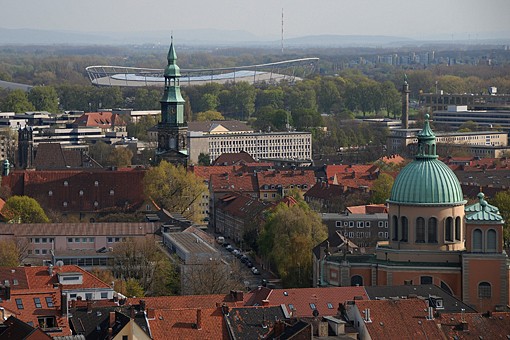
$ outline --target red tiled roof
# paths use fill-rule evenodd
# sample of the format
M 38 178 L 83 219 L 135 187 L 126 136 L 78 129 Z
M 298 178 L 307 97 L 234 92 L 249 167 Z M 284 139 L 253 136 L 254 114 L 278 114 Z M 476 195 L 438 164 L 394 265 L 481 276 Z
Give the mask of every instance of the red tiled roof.
M 369 299 L 363 287 L 323 287 L 321 288 L 305 288 L 283 289 L 273 289 L 265 299 L 272 306 L 277 306 L 285 303 L 288 310 L 292 312 L 294 317 L 312 317 L 313 305 L 318 310 L 321 316 L 332 316 L 338 314 L 338 308 L 340 303 L 344 303 L 348 300 L 353 300 L 355 296 L 360 296 L 364 299 Z M 253 301 L 252 304 L 257 303 L 262 306 L 263 301 Z M 293 308 L 289 307 L 291 304 Z
M 397 154 L 393 154 L 395 155 L 385 156 L 381 157 L 379 160 L 387 164 L 393 164 L 397 165 L 405 161 L 405 159 L 401 156 Z
M 253 157 L 248 153 L 244 151 L 240 151 L 242 152 L 234 153 L 224 153 L 214 160 L 213 164 L 216 165 L 233 165 L 243 163 L 254 163 L 255 161 Z
M 14 171 L 2 178 L 2 186 L 8 187 L 13 195 L 27 195 L 37 200 L 44 208 L 67 212 L 80 211 L 92 211 L 113 208 L 126 209 L 133 209 L 143 203 L 144 197 L 142 180 L 145 174 L 145 169 L 120 169 L 115 171 L 102 169 L 85 171 L 79 170 Z
M 146 308 L 161 309 L 176 309 L 199 308 L 214 308 L 218 305 L 225 304 L 229 306 L 243 305 L 242 301 L 236 303 L 230 294 L 213 294 L 209 295 L 193 295 L 171 296 L 150 297 L 138 298 L 128 298 L 126 303 L 133 305 L 138 305 L 142 299 L 146 302 Z
M 273 204 L 265 202 L 260 201 L 251 197 L 234 193 L 221 198 L 219 203 L 217 209 L 221 210 L 227 215 L 239 217 L 244 218 L 248 218 L 252 217 L 257 214 L 266 209 L 274 206 Z
M 152 338 L 156 340 L 163 339 L 194 339 L 203 340 L 228 339 L 229 337 L 226 325 L 220 308 L 203 308 L 201 309 L 183 309 L 163 310 L 161 309 L 155 310 L 155 319 L 148 319 L 151 332 Z M 197 324 L 198 314 L 200 312 L 200 325 Z
M 64 290 L 76 289 L 99 288 L 111 288 L 110 286 L 92 274 L 82 269 L 81 267 L 73 265 L 65 265 L 61 267 L 57 266 L 53 267 L 53 275 L 49 276 L 48 267 L 44 266 L 39 266 L 23 267 L 27 277 L 28 284 L 30 289 L 39 289 L 52 287 L 54 283 L 58 283 L 58 273 L 81 273 L 83 278 L 83 283 L 79 284 L 61 285 Z
M 249 174 L 245 174 L 241 173 L 237 174 L 226 172 L 221 174 L 211 174 L 210 181 L 210 186 L 213 192 L 257 192 L 257 177 Z
M 211 174 L 214 174 L 235 173 L 235 167 L 231 166 L 207 166 L 193 165 L 195 166 L 190 166 L 190 170 L 197 176 L 205 180 L 205 181 L 209 181 Z
M 494 312 L 489 314 L 467 313 L 446 313 L 442 314 L 439 320 L 441 324 L 441 328 L 448 339 L 508 339 L 510 332 L 510 313 L 506 312 Z M 464 321 L 467 326 L 467 330 L 462 330 L 461 325 Z
M 371 322 L 364 323 L 372 339 L 442 339 L 445 337 L 437 325 L 437 320 L 427 320 L 427 304 L 424 300 L 413 298 L 412 299 L 390 300 L 355 301 L 355 305 L 358 309 L 362 317 L 364 316 L 363 310 L 369 309 Z
M 78 126 L 109 128 L 115 126 L 125 126 L 126 124 L 122 118 L 117 114 L 113 113 L 110 111 L 105 111 L 103 112 L 91 112 L 85 113 L 81 116 L 76 119 L 73 125 Z
M 271 171 L 257 172 L 258 185 L 261 190 L 263 190 L 264 185 L 272 186 L 270 185 L 282 185 L 283 188 L 288 188 L 292 185 L 293 186 L 298 186 L 302 187 L 306 184 L 306 188 L 311 188 L 316 182 L 315 174 L 313 170 L 287 170 L 283 171 L 277 170 L 273 170 Z

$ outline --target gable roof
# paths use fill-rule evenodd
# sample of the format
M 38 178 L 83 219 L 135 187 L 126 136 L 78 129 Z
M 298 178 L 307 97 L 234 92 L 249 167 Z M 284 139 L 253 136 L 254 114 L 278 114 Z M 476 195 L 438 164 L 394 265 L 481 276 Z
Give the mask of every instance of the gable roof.
M 213 133 L 244 132 L 253 132 L 253 129 L 246 124 L 242 122 L 234 120 L 226 120 L 222 121 L 196 121 L 188 122 L 188 131 L 197 132 L 210 133 L 215 134 Z
M 126 303 L 133 305 L 139 305 L 141 301 L 145 301 L 146 308 L 161 309 L 186 309 L 209 308 L 214 308 L 220 305 L 226 304 L 227 306 L 243 305 L 243 301 L 236 301 L 231 294 L 212 294 L 210 295 L 191 295 L 169 296 L 152 297 L 136 298 L 128 298 Z
M 364 316 L 364 311 L 369 308 L 371 322 L 366 322 L 365 325 L 372 339 L 441 339 L 444 337 L 441 331 L 436 324 L 436 320 L 427 320 L 427 305 L 424 300 L 416 299 L 405 299 L 403 300 L 380 300 L 354 301 L 357 308 L 362 317 Z
M 156 340 L 161 339 L 192 339 L 205 340 L 228 339 L 228 335 L 227 328 L 223 319 L 221 308 L 216 307 L 212 308 L 182 309 L 158 309 L 154 311 L 154 318 L 149 318 L 148 320 L 151 332 L 152 338 Z
M 252 198 L 252 197 L 235 193 L 232 193 L 221 198 L 218 203 L 216 208 L 222 211 L 226 214 L 232 216 L 243 218 L 251 218 L 256 215 L 260 213 L 264 210 L 274 206 L 275 205 L 267 202 L 263 202 L 257 199 Z
M 242 152 L 234 153 L 224 153 L 214 160 L 213 165 L 232 165 L 244 163 L 255 163 L 255 161 L 253 157 L 248 153 L 244 151 L 240 151 Z
M 479 314 L 475 313 L 446 313 L 442 314 L 439 320 L 441 325 L 441 329 L 448 339 L 508 339 L 510 336 L 510 313 L 506 312 L 494 312 L 492 313 Z
M 313 170 L 267 170 L 265 171 L 256 173 L 258 184 L 259 189 L 264 190 L 273 189 L 277 186 L 280 186 L 284 188 L 299 187 L 307 190 L 313 186 L 316 182 L 315 174 Z
M 271 332 L 277 320 L 283 320 L 287 318 L 282 306 L 276 307 L 252 307 L 232 308 L 225 317 L 229 333 L 231 334 L 231 338 L 247 340 L 257 340 L 265 337 Z
M 63 149 L 60 143 L 39 143 L 35 154 L 34 167 L 39 170 L 57 169 L 78 168 L 84 167 L 89 168 L 93 167 L 96 168 L 102 167 L 95 161 L 87 155 L 84 154 L 81 150 L 71 149 Z
M 205 180 L 205 181 L 209 181 L 212 174 L 217 174 L 232 173 L 232 175 L 235 171 L 235 167 L 231 166 L 225 166 L 221 165 L 209 166 L 194 165 L 189 167 L 190 170 L 197 176 Z
M 77 118 L 73 124 L 73 125 L 78 126 L 92 127 L 109 128 L 116 126 L 123 126 L 127 125 L 125 121 L 117 114 L 110 111 L 104 111 L 100 112 L 88 112 Z
M 249 174 L 245 174 L 241 173 L 237 174 L 234 174 L 227 172 L 220 174 L 211 174 L 210 181 L 210 187 L 212 192 L 257 192 L 257 177 Z
M 9 339 L 15 340 L 22 339 L 27 339 L 42 340 L 47 339 L 49 340 L 53 338 L 43 332 L 40 328 L 35 328 L 31 326 L 23 321 L 11 315 L 7 320 L 3 321 L 2 319 L 3 324 L 0 324 L 0 338 L 8 340 Z
M 292 317 L 312 317 L 313 310 L 316 308 L 321 316 L 332 316 L 337 315 L 339 304 L 358 297 L 365 299 L 369 299 L 363 287 L 322 287 L 320 288 L 301 288 L 279 289 L 272 289 L 266 297 L 261 296 L 262 300 L 251 300 L 251 305 L 260 305 L 267 304 L 273 306 L 285 305 Z
M 369 214 L 384 213 L 388 213 L 387 205 L 383 204 L 369 204 L 367 205 L 363 205 L 346 207 L 346 212 L 352 214 Z

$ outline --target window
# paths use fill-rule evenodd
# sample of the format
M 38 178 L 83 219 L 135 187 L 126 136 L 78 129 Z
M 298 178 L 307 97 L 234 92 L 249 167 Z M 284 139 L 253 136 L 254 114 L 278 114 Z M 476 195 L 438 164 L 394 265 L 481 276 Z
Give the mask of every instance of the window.
M 349 226 L 350 228 L 354 227 L 354 221 L 349 221 Z
M 42 308 L 42 304 L 41 303 L 40 298 L 36 297 L 35 299 L 34 297 L 34 303 L 36 308 Z
M 68 204 L 65 200 L 63 203 L 63 207 L 67 207 Z
M 425 243 L 425 221 L 423 217 L 418 217 L 416 220 L 416 243 Z
M 113 243 L 113 238 L 112 237 L 108 237 L 107 240 L 108 243 Z
M 365 227 L 369 228 L 371 225 L 370 226 L 370 221 L 366 221 L 365 223 Z
M 85 295 L 85 299 L 88 300 L 92 300 L 92 293 L 86 293 Z
M 363 286 L 363 280 L 362 276 L 358 275 L 355 275 L 351 277 L 351 286 Z
M 428 221 L 428 243 L 437 243 L 437 220 L 435 217 L 431 217 Z
M 401 241 L 404 242 L 408 242 L 408 221 L 407 217 L 403 216 L 401 218 L 402 230 L 402 234 Z
M 358 221 L 357 224 L 357 228 L 364 228 L 364 222 L 362 221 Z
M 64 181 L 63 184 L 63 185 L 67 187 L 68 185 L 68 181 Z
M 16 297 L 15 301 L 18 309 L 24 309 L 24 308 L 22 300 L 23 299 L 17 298 Z
M 290 304 L 288 305 L 290 310 L 294 310 L 294 305 L 292 304 Z
M 445 223 L 445 241 L 448 242 L 453 242 L 453 218 L 451 217 L 447 217 Z
M 398 241 L 399 232 L 398 221 L 398 217 L 394 215 L 392 218 L 393 235 L 392 240 L 394 241 Z
M 97 181 L 95 181 L 94 184 L 95 187 L 98 187 L 99 186 L 99 182 Z
M 112 196 L 113 196 L 115 192 L 114 192 L 113 188 L 112 191 L 111 189 L 109 193 L 111 197 Z
M 94 203 L 94 207 L 98 207 L 99 204 L 96 200 Z
M 40 243 L 40 238 L 35 238 L 35 243 Z
M 73 238 L 69 238 L 67 239 L 68 243 L 72 243 L 73 242 Z
M 497 235 L 495 230 L 494 229 L 490 229 L 487 233 L 487 252 L 496 252 L 497 250 Z
M 378 221 L 378 226 L 379 228 L 383 228 L 384 226 L 384 221 Z
M 77 298 L 77 294 L 75 293 L 71 294 L 70 295 L 70 299 L 76 299 Z
M 96 242 L 95 241 L 95 239 L 96 238 L 93 237 L 89 238 L 89 242 L 92 243 Z
M 420 279 L 420 284 L 433 284 L 433 278 L 430 276 L 421 276 Z
M 314 310 L 316 309 L 316 305 L 313 303 L 311 303 L 309 304 L 311 309 Z
M 332 303 L 327 303 L 328 310 L 329 309 L 333 309 L 333 307 Z
M 53 194 L 54 193 L 50 190 L 49 192 L 48 190 L 48 196 L 50 196 L 50 198 Z
M 47 241 L 48 243 L 47 238 L 42 238 L 41 241 L 41 243 L 47 243 Z
M 336 221 L 336 225 L 337 229 L 338 227 L 342 227 L 342 222 L 340 221 Z
M 482 252 L 483 248 L 482 249 L 483 242 L 483 238 L 482 231 L 479 229 L 475 229 L 473 232 L 473 246 L 472 244 L 473 249 L 471 249 L 475 252 Z
M 84 192 L 85 191 L 81 190 L 79 192 L 79 196 L 83 196 Z
M 478 286 L 478 297 L 482 299 L 483 298 L 491 298 L 491 284 L 487 282 L 481 282 Z
M 55 317 L 51 316 L 47 317 L 38 317 L 38 323 L 40 328 L 52 328 L 57 327 L 57 325 Z
M 458 215 L 455 220 L 455 239 L 456 241 L 460 241 L 461 239 L 461 219 Z
M 108 297 L 108 292 L 101 292 L 101 299 L 107 299 Z

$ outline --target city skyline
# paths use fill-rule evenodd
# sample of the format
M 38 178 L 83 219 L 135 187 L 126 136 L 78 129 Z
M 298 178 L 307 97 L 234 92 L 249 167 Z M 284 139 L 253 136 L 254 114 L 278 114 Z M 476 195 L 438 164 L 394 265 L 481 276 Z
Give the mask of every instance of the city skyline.
M 171 31 L 197 30 L 246 31 L 245 37 L 253 36 L 253 40 L 281 39 L 282 9 L 284 13 L 284 37 L 288 38 L 312 35 L 377 35 L 402 37 L 423 40 L 431 39 L 442 40 L 471 40 L 506 37 L 510 30 L 510 24 L 506 18 L 510 10 L 509 0 L 493 0 L 489 2 L 452 0 L 447 2 L 435 0 L 424 3 L 400 0 L 385 2 L 370 0 L 362 0 L 355 2 L 324 0 L 312 3 L 303 0 L 251 1 L 226 0 L 213 2 L 201 0 L 182 2 L 155 0 L 141 3 L 133 0 L 123 0 L 72 2 L 57 0 L 46 2 L 28 0 L 20 2 L 7 2 L 2 4 L 4 16 L 0 28 L 9 29 L 35 29 L 87 33 Z

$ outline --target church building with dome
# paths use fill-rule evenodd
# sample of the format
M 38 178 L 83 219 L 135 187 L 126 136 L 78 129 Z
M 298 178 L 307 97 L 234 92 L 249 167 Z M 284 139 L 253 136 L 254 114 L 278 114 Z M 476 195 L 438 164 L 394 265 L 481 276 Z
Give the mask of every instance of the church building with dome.
M 430 127 L 428 115 L 422 130 L 417 136 L 418 142 L 415 159 L 402 169 L 395 180 L 388 203 L 388 213 L 389 241 L 378 245 L 374 254 L 363 254 L 344 247 L 340 249 L 332 249 L 323 243 L 314 253 L 314 282 L 320 286 L 389 286 L 435 284 L 479 311 L 499 310 L 509 305 L 509 260 L 503 248 L 503 219 L 497 208 L 487 203 L 482 192 L 478 196 L 478 203 L 467 205 L 459 182 L 453 171 L 438 159 L 436 152 L 436 136 Z

